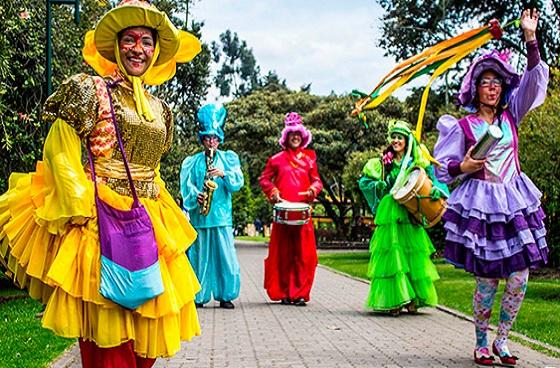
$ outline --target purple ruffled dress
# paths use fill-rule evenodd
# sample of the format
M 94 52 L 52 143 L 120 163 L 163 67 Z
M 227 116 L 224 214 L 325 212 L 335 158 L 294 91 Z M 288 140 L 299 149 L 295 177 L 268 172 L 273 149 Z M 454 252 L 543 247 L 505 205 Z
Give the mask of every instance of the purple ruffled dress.
M 548 80 L 548 66 L 542 61 L 532 69 L 525 71 L 518 88 L 511 92 L 508 107 L 500 117 L 500 126 L 504 135 L 495 149 L 491 152 L 483 169 L 469 175 L 462 174 L 459 168 L 467 150 L 486 132 L 488 124 L 473 114 L 459 120 L 449 115 L 441 116 L 437 125 L 440 134 L 434 150 L 434 156 L 443 165 L 435 171 L 439 180 L 448 184 L 461 179 L 460 184 L 451 194 L 448 200 L 448 209 L 444 215 L 446 234 L 444 257 L 451 263 L 477 276 L 492 278 L 506 278 L 513 272 L 529 268 L 539 268 L 547 263 L 548 250 L 545 237 L 546 231 L 543 221 L 545 215 L 541 207 L 542 194 L 529 178 L 520 169 L 518 157 L 518 127 L 524 115 L 544 102 Z

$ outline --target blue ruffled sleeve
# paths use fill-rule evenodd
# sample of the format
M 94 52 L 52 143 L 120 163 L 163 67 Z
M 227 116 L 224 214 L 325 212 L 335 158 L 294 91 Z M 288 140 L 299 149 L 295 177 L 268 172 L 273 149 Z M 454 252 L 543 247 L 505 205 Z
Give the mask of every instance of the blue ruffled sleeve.
M 226 187 L 229 192 L 235 192 L 241 189 L 244 184 L 244 179 L 238 155 L 232 151 L 224 151 L 224 173 L 225 175 L 223 179 Z
M 197 165 L 203 155 L 197 154 L 192 156 L 188 156 L 182 163 L 180 174 L 180 189 L 183 202 L 183 208 L 188 211 L 191 211 L 197 207 L 197 196 L 201 191 L 197 183 L 202 179 L 197 177 Z

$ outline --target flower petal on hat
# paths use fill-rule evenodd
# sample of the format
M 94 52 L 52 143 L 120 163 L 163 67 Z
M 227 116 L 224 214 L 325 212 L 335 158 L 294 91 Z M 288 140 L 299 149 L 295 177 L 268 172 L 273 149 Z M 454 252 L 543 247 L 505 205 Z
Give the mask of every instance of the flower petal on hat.
M 94 30 L 91 30 L 86 33 L 85 37 L 84 46 L 82 50 L 82 55 L 86 63 L 92 67 L 98 75 L 102 76 L 106 76 L 110 75 L 114 72 L 117 67 L 117 64 L 108 60 L 101 55 L 98 51 L 95 44 L 94 39 Z

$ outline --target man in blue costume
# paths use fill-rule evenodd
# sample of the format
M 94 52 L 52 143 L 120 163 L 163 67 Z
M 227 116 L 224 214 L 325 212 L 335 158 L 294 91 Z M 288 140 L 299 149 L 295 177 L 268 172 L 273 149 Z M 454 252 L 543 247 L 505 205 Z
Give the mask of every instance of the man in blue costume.
M 232 151 L 217 150 L 224 139 L 223 127 L 227 113 L 225 107 L 209 104 L 202 107 L 197 114 L 199 125 L 198 137 L 205 150 L 183 160 L 180 176 L 181 192 L 184 208 L 189 214 L 191 222 L 199 234 L 194 245 L 188 250 L 187 254 L 201 285 L 201 290 L 195 297 L 196 306 L 200 308 L 212 298 L 220 303 L 220 308 L 233 309 L 235 305 L 231 302 L 238 297 L 240 288 L 240 270 L 234 245 L 232 221 L 232 193 L 238 191 L 243 185 L 243 178 L 238 155 Z M 208 197 L 208 191 L 204 189 L 204 182 L 209 179 L 218 184 L 212 195 Z M 209 206 L 208 214 L 203 213 L 205 206 Z

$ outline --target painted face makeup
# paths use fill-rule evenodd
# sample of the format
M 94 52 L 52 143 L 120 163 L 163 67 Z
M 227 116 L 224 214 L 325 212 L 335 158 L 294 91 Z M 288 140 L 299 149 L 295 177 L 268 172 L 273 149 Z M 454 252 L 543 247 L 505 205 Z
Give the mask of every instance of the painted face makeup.
M 153 56 L 155 48 L 152 32 L 148 29 L 141 29 L 144 27 L 138 27 L 134 28 L 131 28 L 124 31 L 121 37 L 119 44 L 120 49 L 124 52 L 127 52 L 137 47 L 138 47 L 145 53 L 149 56 Z
M 129 75 L 138 76 L 142 75 L 150 65 L 155 51 L 155 41 L 151 30 L 146 27 L 133 27 L 123 31 L 123 32 L 119 40 L 119 53 L 124 67 Z

